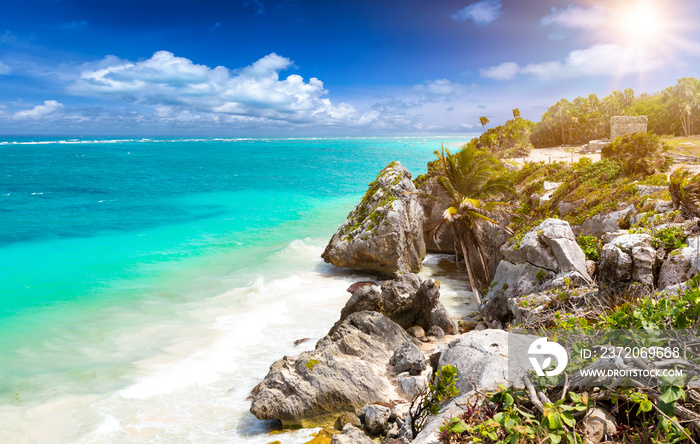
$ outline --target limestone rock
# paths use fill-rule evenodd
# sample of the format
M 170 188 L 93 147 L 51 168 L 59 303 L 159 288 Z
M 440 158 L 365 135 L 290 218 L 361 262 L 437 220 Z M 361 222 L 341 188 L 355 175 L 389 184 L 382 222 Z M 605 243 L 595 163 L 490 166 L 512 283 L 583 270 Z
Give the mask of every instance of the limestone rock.
M 347 424 L 343 429 L 341 433 L 337 434 L 332 437 L 331 444 L 374 444 L 372 440 L 368 437 L 359 429 L 355 427 L 351 424 Z
M 365 310 L 380 312 L 405 328 L 419 326 L 425 330 L 429 330 L 432 326 L 439 326 L 446 334 L 456 334 L 458 330 L 455 322 L 449 315 L 439 299 L 440 294 L 438 285 L 431 279 L 421 280 L 416 274 L 406 273 L 392 280 L 384 281 L 381 286 L 371 285 L 362 287 L 353 294 L 342 310 L 340 319 L 336 325 L 355 312 Z
M 400 392 L 404 394 L 407 399 L 411 399 L 427 387 L 428 383 L 427 377 L 422 375 L 414 376 L 407 372 L 396 375 L 396 382 Z
M 324 260 L 337 266 L 366 271 L 375 271 L 386 275 L 409 271 L 416 272 L 421 269 L 426 250 L 423 235 L 423 210 L 418 200 L 410 172 L 398 162 L 393 162 L 380 172 L 375 181 L 371 183 L 369 188 L 362 200 L 349 215 L 347 220 L 334 235 L 322 255 Z
M 433 234 L 435 229 L 442 220 L 444 211 L 450 206 L 448 197 L 438 180 L 437 174 L 430 174 L 418 189 L 418 200 L 423 210 L 424 217 L 423 222 L 423 235 L 427 251 L 438 253 L 454 253 L 454 238 L 451 230 L 444 230 L 436 244 Z
M 605 233 L 618 230 L 619 226 L 618 221 L 630 213 L 630 217 L 634 215 L 635 209 L 634 205 L 629 205 L 619 210 L 608 213 L 596 215 L 588 219 L 576 230 L 578 235 L 601 237 Z
M 384 433 L 388 427 L 388 422 L 391 415 L 391 409 L 381 405 L 370 405 L 365 408 L 365 428 L 372 434 L 377 435 L 384 434 Z
M 317 343 L 315 350 L 302 353 L 297 357 L 286 357 L 274 363 L 253 398 L 250 411 L 260 419 L 278 419 L 288 426 L 309 426 L 321 424 L 332 425 L 340 414 L 374 403 L 388 403 L 402 398 L 388 378 L 387 367 L 395 349 L 411 339 L 401 327 L 381 314 L 375 312 L 361 311 L 350 315 Z
M 417 375 L 427 368 L 424 356 L 418 347 L 413 342 L 406 342 L 399 347 L 394 353 L 389 363 L 394 366 L 394 370 L 397 374 L 405 372 L 408 372 L 412 375 Z
M 644 233 L 630 234 L 620 234 L 602 247 L 598 280 L 606 284 L 622 284 L 632 282 L 638 282 L 651 287 L 654 283 L 653 272 L 656 260 L 656 251 L 653 247 L 651 236 Z
M 495 329 L 465 333 L 450 343 L 447 349 L 441 356 L 438 368 L 448 364 L 458 368 L 458 381 L 456 385 L 462 395 L 475 389 L 473 382 L 477 385 L 479 390 L 486 392 L 498 389 L 499 383 L 505 386 L 520 385 L 521 378 L 532 370 L 532 366 L 527 357 L 527 350 L 536 337 L 517 334 Z M 509 353 L 517 350 L 517 354 Z
M 699 272 L 699 254 L 700 250 L 698 247 L 699 239 L 697 235 L 686 240 L 687 247 L 670 252 L 660 269 L 657 287 L 661 290 L 666 288 L 686 281 Z
M 592 284 L 592 279 L 587 271 L 585 255 L 577 243 L 568 222 L 557 219 L 548 219 L 526 233 L 520 241 L 511 241 L 501 248 L 504 259 L 498 266 L 490 290 L 484 298 L 485 304 L 481 311 L 484 318 L 494 326 L 502 325 L 508 316 L 509 311 L 504 302 L 509 298 L 547 290 L 555 286 L 562 286 L 566 283 L 570 286 L 580 286 Z

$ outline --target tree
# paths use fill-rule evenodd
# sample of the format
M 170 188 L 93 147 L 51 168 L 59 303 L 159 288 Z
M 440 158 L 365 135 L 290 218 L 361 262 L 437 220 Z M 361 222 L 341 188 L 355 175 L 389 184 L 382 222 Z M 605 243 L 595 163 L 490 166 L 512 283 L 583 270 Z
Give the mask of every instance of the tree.
M 516 119 L 522 116 L 521 115 L 519 108 L 514 108 L 512 111 L 513 115 L 513 118 Z
M 463 256 L 473 294 L 477 303 L 481 302 L 474 272 L 474 259 L 470 254 L 470 249 L 478 255 L 480 264 L 487 279 L 489 274 L 484 255 L 482 224 L 487 223 L 497 225 L 510 232 L 508 228 L 493 219 L 494 214 L 506 211 L 507 203 L 485 200 L 495 195 L 513 190 L 504 177 L 505 169 L 497 158 L 486 151 L 480 150 L 466 144 L 461 150 L 453 154 L 443 148 L 435 153 L 439 161 L 440 175 L 438 180 L 448 197 L 450 207 L 444 212 L 443 219 L 436 228 L 433 235 L 437 242 L 443 230 L 450 226 L 454 235 L 456 255 L 460 250 Z
M 485 130 L 485 127 L 490 121 L 486 116 L 482 116 L 479 118 L 480 122 L 480 123 Z

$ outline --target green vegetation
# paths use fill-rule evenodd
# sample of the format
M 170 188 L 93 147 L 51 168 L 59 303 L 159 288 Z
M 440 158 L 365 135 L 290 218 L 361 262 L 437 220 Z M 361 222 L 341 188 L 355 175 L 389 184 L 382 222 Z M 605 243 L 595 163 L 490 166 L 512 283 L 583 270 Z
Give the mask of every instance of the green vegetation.
M 688 219 L 696 216 L 700 216 L 700 174 L 693 174 L 683 168 L 678 168 L 670 177 L 669 193 L 675 208 L 679 208 L 683 217 Z
M 578 244 L 581 248 L 585 255 L 587 260 L 592 260 L 597 261 L 599 257 L 599 252 L 598 239 L 594 236 L 578 236 L 576 240 Z
M 487 280 L 490 280 L 483 249 L 482 233 L 478 228 L 478 224 L 487 223 L 505 227 L 491 217 L 504 209 L 505 204 L 501 202 L 487 201 L 487 198 L 503 193 L 513 191 L 504 174 L 505 170 L 498 159 L 486 151 L 477 149 L 467 144 L 461 150 L 453 154 L 443 148 L 440 152 L 434 152 L 439 160 L 440 170 L 439 183 L 448 196 L 450 207 L 445 211 L 443 221 L 435 228 L 434 237 L 439 238 L 442 231 L 448 226 L 453 230 L 456 246 L 463 255 L 471 287 L 476 301 L 481 303 L 474 268 L 474 252 L 478 255 L 480 264 Z
M 504 124 L 488 130 L 479 137 L 471 140 L 468 145 L 473 148 L 487 150 L 494 154 L 500 158 L 525 157 L 529 154 L 532 147 L 530 140 L 530 134 L 533 123 L 520 117 L 519 110 L 515 109 L 513 119 L 509 120 Z
M 614 159 L 618 161 L 623 173 L 627 176 L 650 176 L 658 172 L 663 172 L 668 171 L 673 162 L 671 158 L 664 155 L 670 148 L 662 142 L 659 137 L 650 132 L 644 133 L 627 134 L 613 141 L 610 147 L 603 148 L 600 156 L 604 159 Z
M 541 120 L 534 126 L 530 140 L 535 147 L 582 144 L 592 140 L 607 138 L 610 133 L 610 117 L 620 115 L 644 115 L 648 117 L 648 130 L 658 135 L 681 135 L 688 136 L 694 133 L 700 122 L 700 82 L 697 78 L 687 77 L 678 80 L 676 85 L 671 86 L 656 94 L 643 94 L 637 98 L 630 87 L 622 91 L 614 91 L 602 100 L 593 94 L 586 97 L 578 97 L 572 101 L 563 99 L 552 106 L 543 114 Z
M 458 372 L 457 368 L 450 365 L 445 365 L 435 373 L 427 389 L 419 391 L 413 399 L 409 411 L 414 436 L 416 436 L 424 427 L 430 415 L 436 415 L 439 411 L 441 404 L 451 398 L 458 396 L 460 393 L 456 387 L 456 383 L 458 379 Z

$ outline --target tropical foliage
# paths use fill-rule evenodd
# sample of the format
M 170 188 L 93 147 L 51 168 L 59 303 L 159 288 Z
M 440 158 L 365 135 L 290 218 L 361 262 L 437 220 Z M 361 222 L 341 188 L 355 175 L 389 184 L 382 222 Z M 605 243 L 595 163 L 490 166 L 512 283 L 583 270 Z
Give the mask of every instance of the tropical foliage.
M 607 138 L 610 133 L 610 117 L 618 115 L 644 115 L 648 117 L 648 130 L 658 135 L 692 135 L 700 126 L 700 80 L 692 77 L 678 79 L 677 84 L 669 87 L 655 94 L 646 94 L 636 97 L 631 88 L 613 92 L 602 99 L 593 94 L 586 97 L 578 97 L 572 101 L 562 99 L 546 111 L 539 122 L 534 125 L 530 139 L 535 147 L 582 144 L 592 140 Z
M 480 302 L 479 292 L 474 271 L 474 262 L 478 261 L 487 279 L 489 274 L 483 247 L 483 235 L 482 224 L 487 223 L 497 225 L 509 230 L 493 218 L 495 214 L 506 210 L 505 203 L 486 200 L 501 193 L 513 191 L 504 175 L 505 170 L 498 159 L 487 151 L 474 148 L 470 143 L 454 154 L 443 148 L 435 153 L 438 159 L 440 171 L 439 183 L 448 196 L 450 206 L 444 213 L 443 221 L 435 228 L 434 235 L 437 239 L 448 226 L 452 229 L 455 241 L 455 252 L 462 253 L 470 282 L 475 299 Z
M 531 129 L 533 125 L 531 121 L 521 118 L 519 110 L 517 108 L 513 110 L 514 118 L 508 121 L 504 124 L 490 129 L 485 132 L 478 138 L 472 139 L 469 143 L 470 147 L 489 151 L 500 158 L 519 157 L 524 157 L 529 154 L 532 146 L 530 139 Z
M 672 164 L 672 159 L 664 155 L 670 148 L 662 142 L 658 136 L 650 132 L 645 133 L 637 133 L 625 135 L 614 140 L 611 145 L 602 149 L 601 158 L 612 158 L 618 160 L 621 166 L 623 174 L 630 176 L 649 176 L 657 172 L 664 172 L 668 170 Z
M 689 171 L 684 168 L 678 168 L 670 177 L 669 192 L 671 196 L 672 202 L 675 208 L 680 210 L 683 217 L 689 219 L 693 217 L 700 216 L 700 175 L 696 174 L 694 175 Z

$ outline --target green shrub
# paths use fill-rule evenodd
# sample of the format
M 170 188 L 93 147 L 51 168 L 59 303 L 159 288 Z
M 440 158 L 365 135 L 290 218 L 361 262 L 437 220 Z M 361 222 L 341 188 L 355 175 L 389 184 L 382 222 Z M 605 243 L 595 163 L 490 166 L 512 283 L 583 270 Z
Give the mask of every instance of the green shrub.
M 576 240 L 578 244 L 581 248 L 585 255 L 587 260 L 598 261 L 599 257 L 598 244 L 598 238 L 594 236 L 579 236 Z
M 605 159 L 608 158 L 617 159 L 620 163 L 623 173 L 628 176 L 650 176 L 658 172 L 668 171 L 673 162 L 664 154 L 669 150 L 669 146 L 662 142 L 660 138 L 651 132 L 641 133 L 628 134 L 615 139 L 609 147 L 604 147 L 601 153 L 601 158 Z

